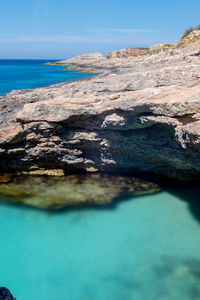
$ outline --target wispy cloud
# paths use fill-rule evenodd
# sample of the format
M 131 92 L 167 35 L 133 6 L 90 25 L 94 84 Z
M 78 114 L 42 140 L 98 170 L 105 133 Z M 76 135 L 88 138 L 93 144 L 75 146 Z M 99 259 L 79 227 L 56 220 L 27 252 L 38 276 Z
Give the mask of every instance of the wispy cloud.
M 65 35 L 43 35 L 37 36 L 15 35 L 17 36 L 0 37 L 0 42 L 9 42 L 26 43 L 51 42 L 66 42 L 75 41 L 79 39 L 80 38 L 79 36 Z
M 144 29 L 110 29 L 85 29 L 81 32 L 84 34 L 72 35 L 39 35 L 35 36 L 27 35 L 0 36 L 0 43 L 109 43 L 107 44 L 116 43 L 145 43 L 152 42 L 153 33 L 158 32 L 160 30 Z
M 134 33 L 132 34 L 139 33 L 151 33 L 158 32 L 161 30 L 153 29 L 129 29 L 125 28 L 127 29 L 113 28 L 107 28 L 103 29 L 85 29 L 84 31 L 90 32 L 107 33 L 121 33 L 130 34 Z

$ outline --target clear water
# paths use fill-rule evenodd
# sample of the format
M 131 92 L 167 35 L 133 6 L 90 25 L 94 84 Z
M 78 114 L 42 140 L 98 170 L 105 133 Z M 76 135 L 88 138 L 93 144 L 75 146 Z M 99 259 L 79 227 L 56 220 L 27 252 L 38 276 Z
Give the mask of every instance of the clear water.
M 200 225 L 198 215 L 200 207 L 198 203 L 199 197 L 199 191 L 185 190 L 174 193 L 166 191 L 156 194 L 124 199 L 106 208 L 96 208 L 74 209 L 51 213 L 20 206 L 0 204 L 0 283 L 10 289 L 18 300 L 34 300 L 38 299 L 47 300 L 88 300 L 145 300 L 186 300 L 200 299 Z
M 91 77 L 91 74 L 79 72 L 71 71 L 65 71 L 65 67 L 44 65 L 45 62 L 49 62 L 46 60 L 0 60 L 0 96 L 5 95 L 13 90 L 24 89 L 30 89 L 34 88 L 41 87 L 65 81 L 72 81 Z
M 120 199 L 115 205 L 111 205 L 106 208 L 94 208 L 70 209 L 60 212 L 47 212 L 18 205 L 0 204 L 0 285 L 8 287 L 18 300 L 56 300 L 145 300 L 187 300 L 200 299 L 200 213 L 199 190 L 184 189 L 176 191 L 166 191 L 152 195 Z M 52 66 L 44 66 L 44 61 L 0 60 L 0 94 L 4 94 L 14 89 L 33 88 L 69 80 L 75 80 L 91 76 L 83 73 L 68 71 L 64 71 L 62 67 Z

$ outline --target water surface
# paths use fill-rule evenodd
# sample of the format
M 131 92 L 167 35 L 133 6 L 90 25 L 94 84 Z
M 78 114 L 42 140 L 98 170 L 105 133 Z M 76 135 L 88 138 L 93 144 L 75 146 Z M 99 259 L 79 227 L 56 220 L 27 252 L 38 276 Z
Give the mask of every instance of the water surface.
M 183 300 L 200 299 L 200 225 L 198 215 L 199 206 L 198 201 L 199 191 L 189 189 L 178 191 L 165 191 L 155 194 L 121 199 L 114 205 L 102 208 L 88 208 L 70 209 L 59 212 L 46 212 L 22 206 L 14 206 L 6 204 L 0 204 L 0 256 L 1 264 L 0 281 L 2 286 L 7 286 L 19 300 L 33 300 L 37 299 L 50 300 L 83 300 L 87 299 L 98 300 L 146 300 Z
M 78 80 L 91 77 L 91 74 L 81 72 L 69 71 L 63 70 L 67 67 L 55 66 L 50 66 L 43 64 L 50 60 L 4 60 L 0 59 L 0 96 L 5 95 L 13 90 L 24 89 L 31 89 L 45 86 L 58 83 L 65 81 L 71 81 Z

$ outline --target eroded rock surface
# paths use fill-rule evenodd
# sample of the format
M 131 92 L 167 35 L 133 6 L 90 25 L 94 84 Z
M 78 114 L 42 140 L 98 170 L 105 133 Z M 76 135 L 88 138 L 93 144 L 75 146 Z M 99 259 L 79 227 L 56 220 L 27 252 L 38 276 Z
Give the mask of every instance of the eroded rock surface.
M 107 54 L 107 58 L 111 59 L 116 58 L 124 58 L 133 57 L 146 54 L 147 53 L 149 49 L 147 48 L 130 48 L 126 49 L 122 49 L 115 51 L 110 52 Z
M 101 72 L 101 74 L 89 80 L 60 84 L 33 90 L 14 91 L 7 96 L 0 99 L 0 166 L 1 172 L 31 171 L 41 169 L 62 169 L 65 173 L 89 170 L 110 172 L 121 171 L 131 171 L 135 169 L 157 173 L 180 179 L 199 179 L 200 170 L 200 43 L 195 42 L 188 45 L 138 57 L 108 59 L 98 53 L 81 56 L 57 63 L 74 69 L 89 70 L 93 72 Z

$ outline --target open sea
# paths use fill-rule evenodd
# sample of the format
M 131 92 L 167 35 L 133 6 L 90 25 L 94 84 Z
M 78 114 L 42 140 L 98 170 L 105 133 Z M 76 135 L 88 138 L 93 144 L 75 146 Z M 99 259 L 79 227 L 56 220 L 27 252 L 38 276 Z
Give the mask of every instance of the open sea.
M 8 287 L 18 300 L 163 300 L 200 300 L 200 188 L 182 188 L 173 189 L 166 188 L 160 192 L 149 195 L 118 198 L 113 204 L 101 207 L 82 207 L 51 212 L 32 208 L 24 205 L 16 205 L 0 202 L 0 285 Z M 2 95 L 14 89 L 33 88 L 58 82 L 83 78 L 89 74 L 67 71 L 63 71 L 63 67 L 43 66 L 44 61 L 0 61 L 0 90 Z M 4 197 L 0 195 L 0 201 Z
M 44 65 L 44 63 L 51 61 L 53 62 L 54 60 L 8 60 L 4 60 L 0 59 L 0 96 L 5 95 L 13 90 L 24 89 L 31 89 L 45 86 L 58 83 L 65 81 L 69 81 L 78 80 L 91 77 L 91 74 L 81 72 L 71 71 L 66 71 L 65 68 L 67 67 L 57 66 L 52 66 Z

